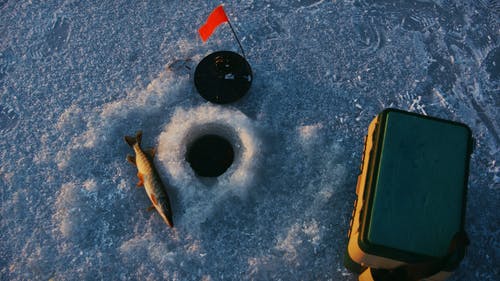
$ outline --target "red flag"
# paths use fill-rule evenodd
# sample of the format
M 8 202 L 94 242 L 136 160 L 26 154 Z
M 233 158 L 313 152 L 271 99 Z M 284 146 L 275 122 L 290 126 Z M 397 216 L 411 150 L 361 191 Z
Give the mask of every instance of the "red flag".
M 229 21 L 227 16 L 224 10 L 222 5 L 220 5 L 213 10 L 207 19 L 207 20 L 204 25 L 202 25 L 199 29 L 199 33 L 201 38 L 203 42 L 207 41 L 208 39 L 216 28 L 221 24 Z

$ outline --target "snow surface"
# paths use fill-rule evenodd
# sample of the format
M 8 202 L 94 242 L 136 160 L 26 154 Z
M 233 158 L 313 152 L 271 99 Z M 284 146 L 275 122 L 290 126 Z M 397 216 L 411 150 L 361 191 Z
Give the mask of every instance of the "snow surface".
M 0 1 L 0 236 L 0 280 L 358 280 L 342 264 L 364 136 L 370 120 L 386 106 L 464 122 L 472 128 L 475 139 L 468 190 L 466 229 L 472 242 L 463 263 L 450 280 L 500 280 L 500 183 L 499 2 L 494 0 L 350 1 L 227 1 L 226 10 L 241 40 L 255 76 L 248 96 L 230 106 L 211 105 L 197 95 L 192 79 L 197 62 L 214 50 L 239 50 L 227 25 L 222 25 L 205 45 L 196 33 L 210 11 L 220 3 L 215 1 Z M 147 212 L 148 198 L 143 190 L 135 188 L 136 170 L 124 160 L 131 151 L 122 138 L 140 129 L 144 131 L 143 145 L 157 147 L 156 165 L 169 188 L 176 227 L 170 230 L 155 212 Z M 219 180 L 198 180 L 182 158 L 188 141 L 205 129 L 226 135 L 236 145 L 236 162 Z

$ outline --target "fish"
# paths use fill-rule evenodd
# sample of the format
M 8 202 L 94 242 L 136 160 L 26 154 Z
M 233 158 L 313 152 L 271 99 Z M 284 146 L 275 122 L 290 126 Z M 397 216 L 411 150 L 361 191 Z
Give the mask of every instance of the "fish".
M 156 209 L 168 226 L 173 227 L 172 211 L 169 197 L 167 193 L 164 185 L 154 165 L 154 149 L 148 150 L 142 150 L 141 145 L 142 135 L 142 131 L 138 131 L 135 136 L 125 136 L 124 138 L 126 142 L 135 152 L 135 156 L 127 155 L 126 160 L 136 166 L 138 171 L 137 174 L 139 181 L 136 187 L 141 187 L 143 186 L 148 196 L 152 203 L 152 206 L 147 209 L 150 210 Z

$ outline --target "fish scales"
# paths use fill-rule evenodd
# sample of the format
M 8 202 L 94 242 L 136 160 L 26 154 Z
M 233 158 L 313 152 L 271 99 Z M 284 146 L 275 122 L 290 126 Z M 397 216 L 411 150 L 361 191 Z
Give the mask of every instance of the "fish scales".
M 127 160 L 133 163 L 137 167 L 139 180 L 138 186 L 144 185 L 145 190 L 153 204 L 151 208 L 154 207 L 169 226 L 173 227 L 171 207 L 168 195 L 160 177 L 154 166 L 153 155 L 151 152 L 151 157 L 141 149 L 140 144 L 142 136 L 142 132 L 138 132 L 136 137 L 125 136 L 125 140 L 133 149 L 135 153 L 135 157 L 131 156 L 127 156 Z

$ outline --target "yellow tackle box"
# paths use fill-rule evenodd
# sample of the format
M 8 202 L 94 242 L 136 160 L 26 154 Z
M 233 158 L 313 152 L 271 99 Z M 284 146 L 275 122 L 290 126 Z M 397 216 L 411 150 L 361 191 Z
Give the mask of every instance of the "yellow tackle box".
M 348 245 L 345 257 L 345 265 L 349 269 L 360 274 L 359 281 L 384 280 L 396 281 L 417 280 L 436 281 L 445 280 L 458 265 L 465 254 L 465 247 L 468 242 L 464 230 L 465 205 L 470 157 L 472 150 L 472 131 L 464 124 L 403 111 L 395 109 L 386 109 L 374 118 L 368 129 L 356 190 L 357 198 L 355 202 L 348 235 Z

